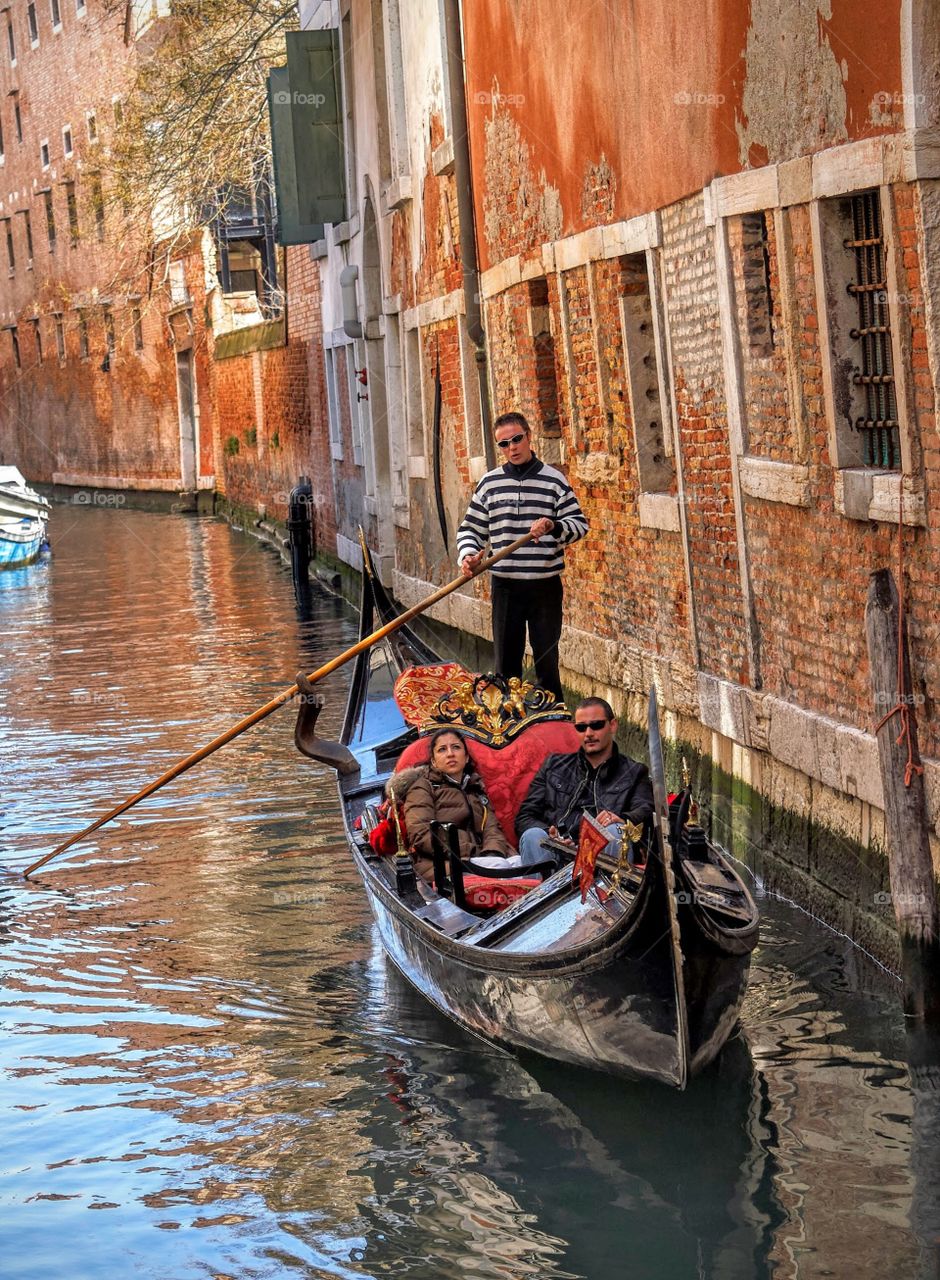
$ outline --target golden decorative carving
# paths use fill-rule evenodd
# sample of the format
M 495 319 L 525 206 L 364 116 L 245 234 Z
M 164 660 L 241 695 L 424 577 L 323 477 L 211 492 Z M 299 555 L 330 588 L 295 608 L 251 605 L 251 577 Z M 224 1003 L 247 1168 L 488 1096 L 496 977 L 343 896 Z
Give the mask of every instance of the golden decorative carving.
M 558 702 L 550 691 L 513 677 L 508 680 L 498 675 L 483 675 L 457 683 L 440 698 L 423 727 L 429 729 L 451 724 L 468 736 L 494 747 L 506 745 L 524 728 L 538 721 L 568 719 L 569 713 L 564 703 Z

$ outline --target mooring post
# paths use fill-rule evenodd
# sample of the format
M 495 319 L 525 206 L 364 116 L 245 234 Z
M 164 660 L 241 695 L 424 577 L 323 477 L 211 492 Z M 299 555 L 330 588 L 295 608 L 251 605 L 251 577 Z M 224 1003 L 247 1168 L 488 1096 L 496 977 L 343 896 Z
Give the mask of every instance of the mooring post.
M 293 583 L 297 604 L 307 608 L 310 598 L 309 565 L 312 557 L 315 553 L 315 531 L 313 517 L 314 512 L 311 480 L 305 475 L 301 475 L 297 484 L 289 494 L 287 527 L 288 531 Z
M 905 1012 L 911 1016 L 934 1021 L 940 1019 L 940 914 L 930 848 L 923 777 L 916 735 L 915 701 L 911 684 L 906 629 L 899 615 L 899 599 L 893 575 L 888 568 L 871 573 L 866 612 L 866 628 L 885 809 L 891 896 L 900 935 Z M 899 666 L 899 624 L 901 628 Z

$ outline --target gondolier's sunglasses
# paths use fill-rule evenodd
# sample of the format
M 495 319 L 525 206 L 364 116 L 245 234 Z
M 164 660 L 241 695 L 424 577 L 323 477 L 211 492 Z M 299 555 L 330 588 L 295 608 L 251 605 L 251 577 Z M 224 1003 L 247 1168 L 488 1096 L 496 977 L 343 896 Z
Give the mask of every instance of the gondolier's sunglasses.
M 506 449 L 513 445 L 517 444 L 523 440 L 526 434 L 525 432 L 521 432 L 513 436 L 503 440 L 497 440 L 496 443 L 500 449 Z
M 579 722 L 574 722 L 573 726 L 576 732 L 583 733 L 589 729 L 596 731 L 603 729 L 609 722 L 607 719 L 596 719 L 591 721 Z

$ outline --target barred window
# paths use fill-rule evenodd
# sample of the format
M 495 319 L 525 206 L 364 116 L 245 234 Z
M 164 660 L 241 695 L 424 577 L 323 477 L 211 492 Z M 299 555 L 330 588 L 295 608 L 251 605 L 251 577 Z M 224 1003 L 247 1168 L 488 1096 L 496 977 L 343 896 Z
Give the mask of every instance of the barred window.
M 844 247 L 855 255 L 855 281 L 847 287 L 857 303 L 858 323 L 849 333 L 859 344 L 859 361 L 852 379 L 865 405 L 865 412 L 856 417 L 854 427 L 862 434 L 865 466 L 897 470 L 901 464 L 897 408 L 891 347 L 891 333 L 880 203 L 877 191 L 868 191 L 852 197 L 853 235 L 844 241 Z

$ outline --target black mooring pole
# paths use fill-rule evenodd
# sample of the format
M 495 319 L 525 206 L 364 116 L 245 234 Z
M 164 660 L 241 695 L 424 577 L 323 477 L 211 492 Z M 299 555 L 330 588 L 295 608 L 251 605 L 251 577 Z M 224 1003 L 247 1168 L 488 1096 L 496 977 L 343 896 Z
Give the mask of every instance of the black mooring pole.
M 315 552 L 315 532 L 312 487 L 309 476 L 301 475 L 297 484 L 291 491 L 289 497 L 287 526 L 291 559 L 292 577 L 297 604 L 302 607 L 310 601 L 309 564 Z

